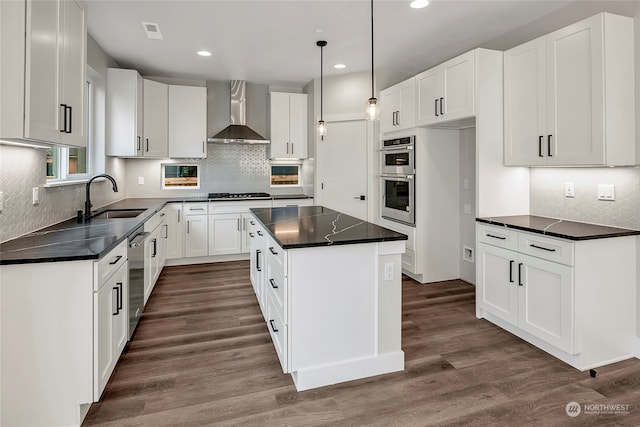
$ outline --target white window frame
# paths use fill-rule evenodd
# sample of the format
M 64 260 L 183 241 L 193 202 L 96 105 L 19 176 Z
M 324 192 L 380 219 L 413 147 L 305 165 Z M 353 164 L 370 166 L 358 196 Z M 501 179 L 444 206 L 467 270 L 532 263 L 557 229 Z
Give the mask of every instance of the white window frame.
M 273 188 L 298 187 L 303 187 L 302 172 L 302 162 L 272 162 L 269 167 L 269 171 L 270 173 L 269 177 L 270 187 Z M 297 167 L 298 175 L 298 184 L 272 184 L 272 166 L 293 166 Z

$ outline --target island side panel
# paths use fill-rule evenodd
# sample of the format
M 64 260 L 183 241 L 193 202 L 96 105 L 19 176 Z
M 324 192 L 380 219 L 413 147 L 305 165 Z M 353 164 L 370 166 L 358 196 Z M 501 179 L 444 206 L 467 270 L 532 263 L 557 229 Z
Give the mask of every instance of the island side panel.
M 372 356 L 376 354 L 377 334 L 377 257 L 376 244 L 356 244 L 350 245 L 315 247 L 289 250 L 289 325 L 291 329 L 290 354 L 290 371 L 296 371 L 312 367 Z
M 402 315 L 402 254 L 405 250 L 404 241 L 378 243 L 378 354 L 401 352 L 403 364 L 404 362 L 403 354 L 401 350 Z

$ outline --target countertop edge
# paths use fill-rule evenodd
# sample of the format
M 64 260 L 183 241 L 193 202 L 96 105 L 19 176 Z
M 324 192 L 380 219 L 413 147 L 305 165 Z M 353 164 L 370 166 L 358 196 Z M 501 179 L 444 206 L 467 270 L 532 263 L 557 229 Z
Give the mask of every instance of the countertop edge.
M 529 227 L 506 223 L 502 221 L 497 221 L 490 218 L 476 218 L 476 222 L 479 222 L 491 225 L 501 226 L 512 229 L 515 229 L 541 235 L 555 237 L 573 241 L 579 241 L 596 240 L 600 239 L 621 237 L 636 236 L 640 235 L 640 230 L 633 230 L 620 228 L 620 232 L 605 234 L 598 234 L 582 236 L 574 236 L 551 231 L 547 231 Z M 577 221 L 569 221 L 575 223 L 600 226 L 596 224 L 584 223 Z M 603 227 L 617 228 L 619 227 L 605 226 Z

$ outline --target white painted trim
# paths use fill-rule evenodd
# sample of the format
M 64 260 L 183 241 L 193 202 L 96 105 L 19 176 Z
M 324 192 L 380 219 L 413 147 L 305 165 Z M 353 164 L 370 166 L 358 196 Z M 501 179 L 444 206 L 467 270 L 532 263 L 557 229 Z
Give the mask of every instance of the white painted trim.
M 329 123 L 332 122 L 356 121 L 362 121 L 366 120 L 364 112 L 362 113 L 342 114 L 336 115 L 332 115 L 324 116 L 325 122 Z
M 249 253 L 241 253 L 239 254 L 233 254 L 213 256 L 193 257 L 170 259 L 166 260 L 165 266 L 176 266 L 209 263 L 225 262 L 230 261 L 249 260 Z
M 295 384 L 297 391 L 302 391 L 352 380 L 400 371 L 404 370 L 404 353 L 401 349 L 400 351 L 362 358 L 296 371 L 291 374 Z

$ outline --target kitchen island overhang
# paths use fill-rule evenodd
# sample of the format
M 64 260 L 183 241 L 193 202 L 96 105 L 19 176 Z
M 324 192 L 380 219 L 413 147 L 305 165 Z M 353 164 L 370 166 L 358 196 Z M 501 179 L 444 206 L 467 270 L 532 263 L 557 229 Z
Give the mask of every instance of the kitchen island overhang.
M 291 374 L 298 391 L 404 370 L 404 353 L 401 348 L 401 257 L 404 252 L 407 236 L 321 206 L 252 209 L 251 268 L 251 281 L 284 372 Z

